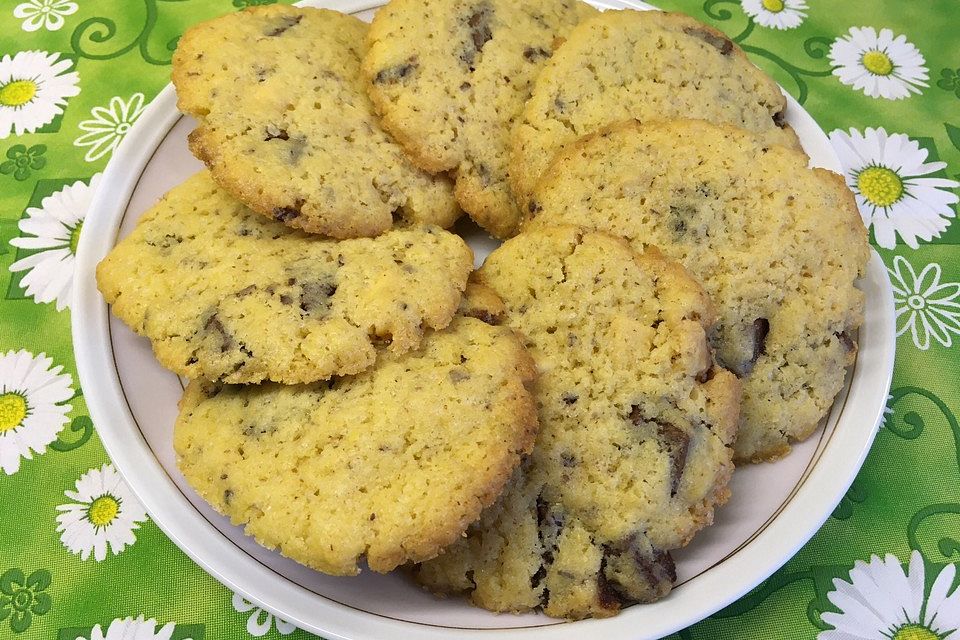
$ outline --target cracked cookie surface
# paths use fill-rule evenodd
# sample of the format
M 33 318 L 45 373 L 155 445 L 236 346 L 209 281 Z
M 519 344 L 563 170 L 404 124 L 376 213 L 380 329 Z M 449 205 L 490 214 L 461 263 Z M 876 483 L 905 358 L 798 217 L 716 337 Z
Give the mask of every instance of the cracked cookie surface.
M 502 298 L 502 306 L 492 306 L 488 313 L 524 336 L 539 373 L 535 391 L 541 425 L 534 451 L 513 477 L 501 497 L 461 539 L 436 558 L 413 569 L 418 582 L 440 593 L 465 593 L 476 605 L 497 611 L 521 611 L 538 608 L 552 616 L 572 618 L 613 615 L 624 603 L 653 601 L 667 594 L 676 576 L 670 551 L 686 544 L 696 531 L 712 522 L 714 506 L 727 500 L 740 390 L 737 378 L 713 363 L 705 335 L 714 315 L 705 292 L 679 264 L 663 259 L 653 248 L 639 255 L 618 238 L 569 226 L 524 232 L 493 252 L 474 278 Z M 470 299 L 463 307 L 476 315 L 485 303 L 471 284 Z
M 97 268 L 98 285 L 114 314 L 139 334 L 151 339 L 157 359 L 167 368 L 186 377 L 242 383 L 270 380 L 287 383 L 307 382 L 363 371 L 384 351 L 399 353 L 418 347 L 425 328 L 439 329 L 447 325 L 455 313 L 472 266 L 472 252 L 459 237 L 434 226 L 392 230 L 378 237 L 337 241 L 311 236 L 263 218 L 228 195 L 203 171 L 171 191 L 143 216 L 131 234 L 120 242 Z
M 226 385 L 194 381 L 185 390 L 173 435 L 180 470 L 201 496 L 264 545 L 302 563 L 332 575 L 355 575 L 362 556 L 373 571 L 386 572 L 404 562 L 430 559 L 459 536 L 499 494 L 503 485 L 533 444 L 537 425 L 535 404 L 527 387 L 536 369 L 514 332 L 470 318 L 456 318 L 445 331 L 429 333 L 417 351 L 383 357 L 373 368 L 359 375 L 311 385 Z
M 460 212 L 447 176 L 434 176 L 416 167 L 379 124 L 359 73 L 368 25 L 355 18 L 327 10 L 271 5 L 247 9 L 194 26 L 181 39 L 173 59 L 172 79 L 177 91 L 179 109 L 199 119 L 199 126 L 189 136 L 190 150 L 210 168 L 219 185 L 259 213 L 300 229 L 337 238 L 374 236 L 391 228 L 394 215 L 413 222 L 451 226 Z
M 655 11 L 608 11 L 579 25 L 545 65 L 514 132 L 510 165 L 512 185 L 526 215 L 530 209 L 529 194 L 555 154 L 577 138 L 610 124 L 628 119 L 654 120 L 684 117 L 730 123 L 760 133 L 769 144 L 781 144 L 800 149 L 797 137 L 783 121 L 787 102 L 776 83 L 751 63 L 724 34 L 685 15 Z
M 626 238 L 639 251 L 649 243 L 685 265 L 702 283 L 718 308 L 719 319 L 713 341 L 719 362 L 744 380 L 744 398 L 736 450 L 738 460 L 760 461 L 786 455 L 792 442 L 808 437 L 829 410 L 856 355 L 856 330 L 863 320 L 864 296 L 853 284 L 863 274 L 869 255 L 866 233 L 853 198 L 840 176 L 822 169 L 808 169 L 806 155 L 767 142 L 744 130 L 692 120 L 645 124 L 625 123 L 581 140 L 559 156 L 534 194 L 538 211 L 528 227 L 571 224 L 603 230 Z
M 579 0 L 392 0 L 376 13 L 369 35 L 370 47 L 363 64 L 368 91 L 383 119 L 384 127 L 396 136 L 419 165 L 431 171 L 456 171 L 456 196 L 462 207 L 476 222 L 496 237 L 513 236 L 522 216 L 510 190 L 507 168 L 511 127 L 529 96 L 536 75 L 559 43 L 576 24 L 597 11 Z

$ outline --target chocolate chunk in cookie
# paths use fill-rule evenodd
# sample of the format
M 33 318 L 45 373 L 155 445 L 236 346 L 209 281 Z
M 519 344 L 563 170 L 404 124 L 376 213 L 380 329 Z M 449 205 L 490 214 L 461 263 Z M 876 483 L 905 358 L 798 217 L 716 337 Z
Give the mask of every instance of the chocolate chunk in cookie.
M 684 264 L 701 281 L 718 308 L 719 318 L 712 340 L 718 363 L 737 374 L 744 381 L 744 401 L 736 452 L 739 461 L 759 461 L 783 456 L 793 442 L 809 438 L 829 409 L 857 352 L 853 333 L 863 319 L 863 294 L 854 286 L 869 258 L 866 232 L 853 198 L 840 176 L 821 169 L 810 169 L 805 154 L 769 143 L 769 137 L 731 126 L 692 120 L 674 120 L 645 124 L 628 121 L 579 140 L 560 153 L 533 195 L 541 209 L 528 223 L 531 228 L 570 223 L 625 237 L 637 251 L 651 245 Z
M 331 384 L 289 385 L 220 385 L 216 393 L 209 393 L 209 383 L 194 381 L 186 388 L 173 434 L 178 465 L 190 485 L 218 511 L 230 517 L 260 543 L 306 565 L 333 575 L 357 575 L 362 558 L 373 571 L 386 572 L 405 562 L 428 560 L 455 541 L 496 497 L 533 444 L 537 426 L 536 406 L 529 390 L 536 369 L 514 332 L 469 318 L 456 318 L 445 331 L 429 333 L 417 351 L 385 355 L 369 370 Z
M 564 42 L 546 62 L 532 94 L 515 126 L 509 167 L 511 185 L 522 207 L 532 198 L 537 183 L 556 154 L 581 137 L 616 122 L 634 119 L 644 122 L 682 117 L 734 124 L 753 131 L 770 144 L 777 144 L 799 149 L 799 140 L 783 119 L 787 102 L 776 83 L 748 60 L 743 51 L 722 33 L 683 14 L 656 11 L 610 10 L 584 22 L 571 31 Z M 685 222 L 676 220 L 677 229 L 680 233 Z
M 199 121 L 189 139 L 191 151 L 209 167 L 218 185 L 258 213 L 302 230 L 340 239 L 375 236 L 392 227 L 394 219 L 450 227 L 460 214 L 451 183 L 444 175 L 433 175 L 416 166 L 380 124 L 360 73 L 369 26 L 358 19 L 333 11 L 268 4 L 229 14 L 194 26 L 180 39 L 173 61 L 172 79 L 177 91 L 179 108 Z M 380 71 L 376 81 L 386 85 L 404 85 L 417 73 L 416 55 Z
M 477 297 L 485 286 L 502 296 L 504 323 L 522 335 L 541 373 L 535 389 L 541 427 L 536 446 L 496 504 L 443 555 L 416 568 L 416 579 L 432 591 L 466 594 L 474 604 L 496 611 L 540 609 L 552 616 L 574 618 L 610 616 L 631 603 L 655 601 L 669 593 L 677 574 L 669 551 L 684 546 L 697 531 L 712 521 L 714 508 L 727 499 L 741 388 L 737 377 L 713 363 L 708 338 L 715 314 L 701 286 L 679 265 L 650 250 L 638 255 L 620 239 L 567 226 L 529 230 L 495 249 L 475 276 L 466 298 Z M 703 370 L 713 371 L 709 380 L 702 380 Z
M 163 365 L 183 376 L 236 383 L 252 383 L 267 380 L 289 383 L 307 382 L 365 370 L 384 351 L 399 353 L 418 347 L 425 330 L 445 327 L 456 311 L 472 265 L 471 251 L 458 236 L 428 226 L 392 231 L 375 238 L 338 241 L 311 237 L 256 214 L 220 189 L 205 170 L 171 191 L 143 217 L 134 231 L 117 245 L 97 269 L 98 284 L 115 315 L 153 342 L 154 352 Z
M 419 165 L 435 172 L 452 171 L 456 179 L 456 198 L 465 211 L 490 234 L 507 238 L 516 232 L 522 215 L 508 185 L 508 156 L 512 123 L 529 97 L 536 76 L 557 45 L 578 22 L 596 12 L 585 3 L 567 0 L 446 0 L 434 3 L 417 0 L 392 0 L 377 12 L 370 31 L 371 45 L 363 64 L 367 87 L 384 124 Z

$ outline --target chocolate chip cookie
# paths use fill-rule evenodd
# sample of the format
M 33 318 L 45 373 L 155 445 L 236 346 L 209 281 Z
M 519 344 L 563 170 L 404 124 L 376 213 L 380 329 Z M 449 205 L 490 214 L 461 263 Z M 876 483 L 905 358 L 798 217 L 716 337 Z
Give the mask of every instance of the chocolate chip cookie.
M 376 238 L 337 241 L 310 236 L 259 216 L 220 189 L 205 170 L 171 191 L 141 219 L 134 231 L 114 248 L 97 269 L 98 286 L 117 317 L 152 342 L 157 359 L 167 368 L 186 377 L 242 383 L 270 380 L 287 383 L 308 382 L 361 371 L 372 365 L 380 352 L 402 353 L 418 346 L 425 328 L 439 329 L 447 325 L 455 313 L 472 266 L 472 252 L 458 236 L 434 227 L 392 230 Z
M 643 121 L 682 117 L 729 123 L 760 133 L 767 144 L 781 144 L 800 149 L 798 139 L 784 121 L 786 101 L 776 83 L 752 64 L 740 49 L 722 33 L 683 14 L 627 10 L 606 12 L 579 25 L 545 66 L 514 132 L 510 170 L 512 185 L 524 207 L 530 208 L 529 195 L 554 155 L 576 139 L 609 124 L 631 118 Z
M 369 33 L 370 46 L 363 63 L 368 91 L 381 115 L 384 127 L 393 134 L 420 166 L 433 172 L 455 170 L 457 200 L 466 212 L 485 229 L 497 237 L 513 236 L 521 216 L 508 184 L 509 133 L 530 93 L 535 78 L 558 44 L 576 24 L 597 11 L 579 0 L 392 0 L 377 12 Z
M 449 227 L 460 213 L 447 177 L 433 176 L 415 166 L 379 124 L 359 73 L 368 25 L 355 18 L 327 10 L 273 5 L 254 7 L 203 23 L 184 34 L 174 55 L 172 78 L 177 91 L 179 109 L 199 119 L 199 125 L 189 138 L 191 151 L 210 168 L 219 185 L 256 211 L 294 227 L 340 239 L 376 235 L 390 228 L 394 217 Z
M 727 499 L 741 387 L 735 376 L 714 364 L 706 336 L 715 315 L 705 292 L 679 264 L 661 257 L 654 248 L 638 255 L 620 238 L 567 226 L 526 231 L 497 248 L 477 274 L 479 284 L 498 292 L 504 303 L 489 313 L 524 336 L 539 372 L 535 395 L 541 427 L 532 455 L 516 473 L 502 496 L 460 540 L 437 558 L 414 569 L 417 580 L 431 590 L 448 594 L 465 593 L 474 604 L 496 611 L 522 611 L 539 608 L 549 615 L 570 618 L 614 615 L 625 603 L 653 601 L 669 593 L 676 576 L 670 551 L 686 544 L 697 531 L 712 522 L 714 507 Z M 481 300 L 463 305 L 477 314 L 484 304 Z
M 533 443 L 537 426 L 535 405 L 527 387 L 535 372 L 532 361 L 512 331 L 470 318 L 456 318 L 446 330 L 429 334 L 418 350 L 401 355 L 389 354 L 364 374 L 311 385 L 227 385 L 195 381 L 186 388 L 173 436 L 180 469 L 200 495 L 262 544 L 308 566 L 333 575 L 355 575 L 362 556 L 373 571 L 386 572 L 405 562 L 427 560 L 458 538 L 496 496 Z
M 855 357 L 857 329 L 863 318 L 864 294 L 854 286 L 869 258 L 866 232 L 852 196 L 840 176 L 822 169 L 808 169 L 805 154 L 770 144 L 766 138 L 731 126 L 689 120 L 648 124 L 625 123 L 571 145 L 550 168 L 534 194 L 536 212 L 529 227 L 574 223 L 623 236 L 638 250 L 651 244 L 687 267 L 701 281 L 720 311 L 713 339 L 718 361 L 744 380 L 744 399 L 736 451 L 738 460 L 762 461 L 787 454 L 790 443 L 808 437 L 830 408 Z

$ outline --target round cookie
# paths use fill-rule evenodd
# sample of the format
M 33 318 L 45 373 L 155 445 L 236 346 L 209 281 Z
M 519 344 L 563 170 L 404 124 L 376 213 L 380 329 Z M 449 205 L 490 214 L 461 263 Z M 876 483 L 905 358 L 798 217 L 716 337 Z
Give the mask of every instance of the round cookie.
M 219 185 L 256 211 L 300 229 L 341 239 L 376 235 L 390 228 L 395 215 L 411 221 L 449 227 L 460 213 L 447 177 L 433 176 L 415 166 L 379 124 L 359 73 L 368 25 L 353 17 L 326 10 L 275 5 L 253 7 L 194 26 L 181 39 L 173 59 L 172 79 L 177 91 L 179 109 L 199 119 L 199 125 L 189 138 L 191 151 L 210 168 Z
M 185 391 L 173 436 L 180 470 L 200 495 L 262 544 L 308 566 L 333 575 L 355 575 L 362 556 L 373 571 L 386 572 L 407 561 L 424 561 L 458 538 L 493 500 L 533 443 L 537 427 L 535 403 L 526 387 L 536 373 L 531 360 L 512 331 L 470 318 L 456 318 L 446 330 L 429 334 L 418 351 L 383 358 L 375 367 L 355 377 L 341 378 L 330 384 L 234 386 L 192 381 Z
M 228 195 L 203 171 L 169 192 L 141 218 L 135 229 L 97 266 L 97 283 L 114 314 L 139 334 L 150 338 L 160 364 L 183 376 L 236 383 L 258 382 L 266 379 L 287 383 L 307 382 L 363 371 L 384 351 L 399 353 L 418 347 L 425 328 L 441 329 L 451 321 L 472 268 L 472 252 L 458 236 L 432 226 L 392 230 L 378 237 L 337 241 L 310 236 L 261 217 Z
M 510 165 L 512 186 L 522 205 L 529 211 L 529 195 L 555 154 L 576 139 L 611 123 L 629 119 L 647 120 L 686 117 L 733 124 L 759 133 L 767 143 L 800 148 L 796 135 L 784 122 L 786 101 L 777 84 L 749 61 L 741 49 L 720 32 L 683 14 L 648 11 L 607 11 L 575 28 L 544 68 L 514 132 Z
M 462 538 L 437 558 L 414 569 L 418 582 L 440 593 L 466 593 L 474 604 L 496 611 L 522 611 L 541 607 L 547 615 L 570 618 L 613 615 L 624 603 L 653 601 L 669 593 L 676 574 L 669 551 L 685 545 L 698 530 L 712 522 L 714 506 L 727 500 L 740 391 L 736 377 L 713 364 L 706 334 L 714 315 L 706 294 L 679 264 L 664 259 L 652 248 L 639 255 L 618 238 L 567 226 L 524 232 L 496 249 L 476 275 L 480 283 L 500 294 L 504 307 L 490 311 L 523 335 L 539 371 L 535 397 L 539 408 L 540 430 L 533 452 L 501 497 Z
M 528 227 L 569 223 L 602 230 L 625 237 L 638 250 L 651 244 L 687 267 L 701 281 L 720 311 L 714 339 L 718 362 L 744 379 L 744 399 L 736 451 L 738 461 L 773 459 L 789 453 L 791 441 L 806 439 L 826 415 L 856 354 L 855 333 L 862 320 L 864 296 L 853 284 L 863 273 L 869 257 L 866 233 L 852 196 L 841 177 L 823 169 L 808 169 L 806 155 L 777 145 L 735 127 L 683 120 L 647 124 L 625 123 L 571 145 L 554 163 L 534 193 L 537 212 Z
M 514 235 L 521 216 L 507 181 L 510 130 L 528 98 L 536 76 L 557 45 L 576 24 L 597 11 L 579 0 L 393 0 L 377 12 L 369 33 L 370 46 L 362 64 L 369 92 L 386 127 L 421 167 L 433 172 L 455 170 L 457 201 L 475 221 L 492 234 L 501 238 Z

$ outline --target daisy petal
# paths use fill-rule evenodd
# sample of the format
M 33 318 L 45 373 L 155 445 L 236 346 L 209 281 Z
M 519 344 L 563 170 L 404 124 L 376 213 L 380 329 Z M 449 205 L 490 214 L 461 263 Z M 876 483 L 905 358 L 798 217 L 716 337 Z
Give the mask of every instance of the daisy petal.
M 79 76 L 74 72 L 66 73 L 73 65 L 73 60 L 60 59 L 60 54 L 53 54 L 43 51 L 21 51 L 13 56 L 5 55 L 0 59 L 0 83 L 6 83 L 12 80 L 24 80 L 34 83 L 35 92 L 30 101 L 15 109 L 6 108 L 0 109 L 0 140 L 12 134 L 19 135 L 31 133 L 48 124 L 62 112 L 68 98 L 79 94 Z M 30 5 L 21 4 L 14 9 L 14 13 L 24 17 L 21 27 L 24 31 L 33 32 L 42 28 L 47 20 L 37 7 L 31 11 Z

